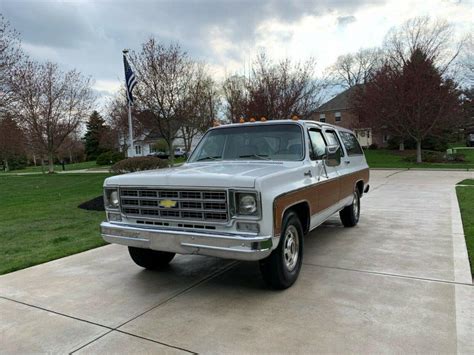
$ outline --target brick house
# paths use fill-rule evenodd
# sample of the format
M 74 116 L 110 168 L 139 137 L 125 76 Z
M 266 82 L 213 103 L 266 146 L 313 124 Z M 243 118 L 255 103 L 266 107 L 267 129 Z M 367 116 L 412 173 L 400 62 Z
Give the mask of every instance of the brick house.
M 372 144 L 375 144 L 380 147 L 386 146 L 389 136 L 382 132 L 376 131 L 366 125 L 362 119 L 352 110 L 350 97 L 357 87 L 352 87 L 340 93 L 330 100 L 323 104 L 311 115 L 309 119 L 317 121 L 324 122 L 350 129 L 354 131 L 359 142 L 364 147 L 368 147 Z

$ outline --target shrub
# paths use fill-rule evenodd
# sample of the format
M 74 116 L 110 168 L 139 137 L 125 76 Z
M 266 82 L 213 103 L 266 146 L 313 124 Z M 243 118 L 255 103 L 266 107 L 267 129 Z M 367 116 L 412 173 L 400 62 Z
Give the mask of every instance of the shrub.
M 376 143 L 372 143 L 368 148 L 370 150 L 376 150 L 378 149 L 378 145 Z
M 169 166 L 168 160 L 160 159 L 156 157 L 134 157 L 119 161 L 111 167 L 111 172 L 118 174 L 121 174 L 133 172 L 145 170 L 151 170 L 156 169 L 165 168 Z
M 448 137 L 446 136 L 438 137 L 431 136 L 427 137 L 423 140 L 422 145 L 423 149 L 434 151 L 443 152 L 447 150 L 448 148 Z
M 445 135 L 440 137 L 429 136 L 422 140 L 422 148 L 429 151 L 433 151 L 444 152 L 448 147 L 449 135 Z M 399 150 L 399 145 L 401 140 L 400 137 L 390 137 L 387 143 L 387 148 L 391 150 Z M 408 138 L 404 140 L 404 148 L 407 150 L 411 150 L 416 149 L 416 141 L 412 138 Z
M 14 156 L 8 158 L 8 166 L 9 170 L 16 170 L 23 169 L 27 166 L 28 162 L 27 157 L 25 156 Z M 6 168 L 3 166 L 4 162 L 3 163 L 3 159 L 0 163 L 2 166 L 2 170 Z
M 102 153 L 98 156 L 96 161 L 97 165 L 111 165 L 116 163 L 119 161 L 124 159 L 124 154 L 120 152 L 107 151 L 107 152 Z

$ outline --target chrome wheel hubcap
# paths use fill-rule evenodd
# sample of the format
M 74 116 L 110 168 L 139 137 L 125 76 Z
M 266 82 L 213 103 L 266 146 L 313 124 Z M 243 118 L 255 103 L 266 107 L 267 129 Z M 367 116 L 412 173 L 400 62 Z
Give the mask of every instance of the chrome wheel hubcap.
M 283 254 L 285 265 L 288 271 L 293 271 L 297 265 L 299 254 L 299 238 L 297 229 L 291 224 L 286 230 L 284 242 L 283 247 Z

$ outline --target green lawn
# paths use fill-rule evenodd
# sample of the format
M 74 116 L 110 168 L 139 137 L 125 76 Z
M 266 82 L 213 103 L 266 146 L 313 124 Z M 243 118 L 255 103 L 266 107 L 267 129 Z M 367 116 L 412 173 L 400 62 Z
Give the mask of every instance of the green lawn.
M 464 180 L 458 184 L 467 185 L 472 185 L 463 187 L 461 186 L 456 187 L 457 195 L 460 207 L 463 224 L 464 231 L 469 257 L 471 269 L 471 273 L 474 277 L 474 185 L 474 180 Z
M 87 162 L 74 163 L 65 165 L 65 170 L 67 171 L 87 169 L 101 169 L 110 167 L 108 166 L 101 166 L 97 165 L 95 161 L 85 161 Z M 43 171 L 42 165 L 38 166 L 29 166 L 25 168 L 16 170 L 12 170 L 7 173 L 24 173 L 39 172 Z M 54 165 L 56 172 L 62 171 L 62 166 L 58 164 Z M 44 172 L 48 172 L 48 166 L 44 166 Z M 4 171 L 0 171 L 1 174 Z
M 107 174 L 94 174 L 34 175 L 18 176 L 3 174 L 0 179 L 0 274 L 6 273 L 104 245 L 99 233 L 99 224 L 104 218 L 104 212 L 88 211 L 77 208 L 79 204 L 102 194 L 102 185 Z
M 419 164 L 410 162 L 404 160 L 407 154 L 416 154 L 412 151 L 401 152 L 383 149 L 378 149 L 376 150 L 365 150 L 365 154 L 369 167 L 374 168 L 431 168 L 454 169 L 474 169 L 474 150 L 459 150 L 458 152 L 465 155 L 466 162 L 458 163 L 423 163 Z

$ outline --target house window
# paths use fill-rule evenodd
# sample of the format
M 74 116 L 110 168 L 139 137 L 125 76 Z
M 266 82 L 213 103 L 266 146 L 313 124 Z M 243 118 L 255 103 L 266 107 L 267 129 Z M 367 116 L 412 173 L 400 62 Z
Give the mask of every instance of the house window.
M 383 143 L 387 143 L 389 139 L 389 136 L 385 134 L 383 136 Z
M 319 121 L 324 123 L 325 121 L 326 123 L 326 118 L 324 113 L 322 114 L 320 114 Z
M 149 144 L 149 149 L 150 153 L 156 153 L 157 151 L 155 144 Z
M 140 145 L 136 145 L 135 148 L 135 154 L 137 155 L 141 155 L 142 153 L 142 147 Z
M 341 122 L 342 118 L 341 116 L 341 112 L 335 112 L 335 122 Z

